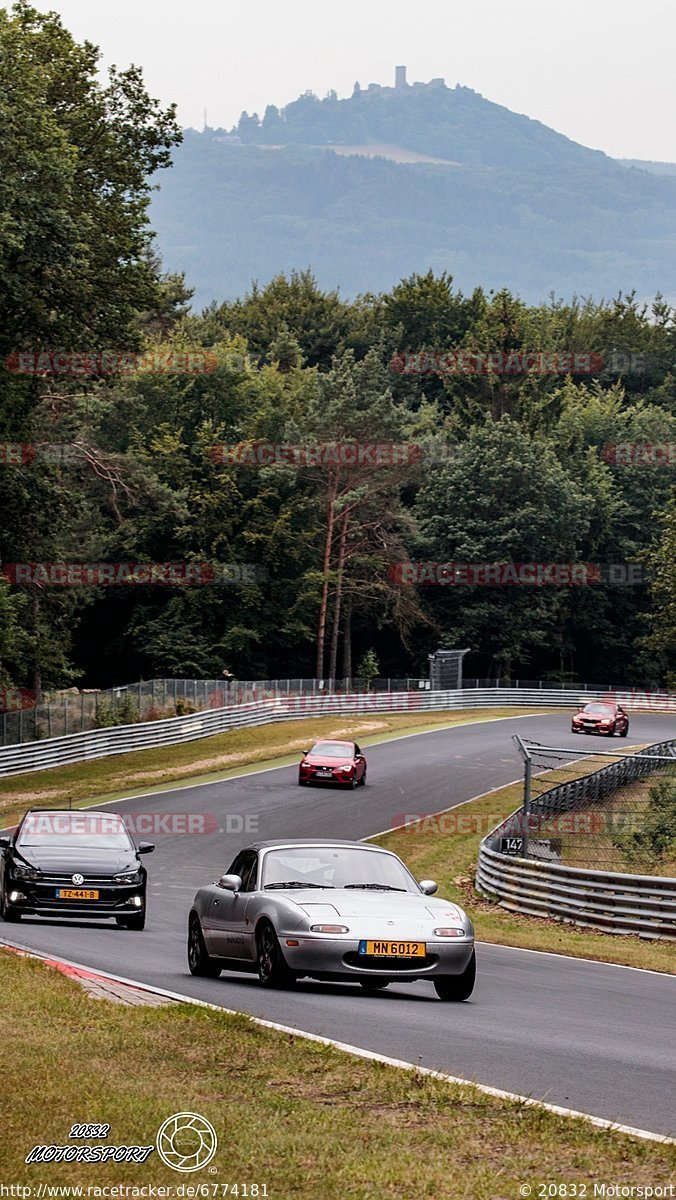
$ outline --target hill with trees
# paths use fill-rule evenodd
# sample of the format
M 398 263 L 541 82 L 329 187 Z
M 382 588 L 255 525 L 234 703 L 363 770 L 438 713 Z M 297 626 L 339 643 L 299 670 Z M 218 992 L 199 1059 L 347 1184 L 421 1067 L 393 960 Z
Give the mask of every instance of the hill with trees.
M 508 288 L 534 304 L 550 295 L 610 297 L 633 288 L 644 299 L 658 291 L 676 301 L 676 179 L 667 173 L 622 164 L 578 144 L 537 122 L 493 103 L 468 88 L 431 84 L 417 87 L 358 89 L 346 100 L 331 93 L 322 100 L 308 92 L 281 110 L 270 104 L 263 115 L 243 113 L 235 129 L 188 131 L 151 207 L 160 249 L 167 267 L 185 272 L 194 286 L 196 306 L 237 297 L 255 280 L 264 285 L 279 272 L 309 267 L 323 288 L 339 287 L 345 296 L 387 289 L 413 271 L 449 271 L 463 290 Z M 393 162 L 397 150 L 434 161 Z

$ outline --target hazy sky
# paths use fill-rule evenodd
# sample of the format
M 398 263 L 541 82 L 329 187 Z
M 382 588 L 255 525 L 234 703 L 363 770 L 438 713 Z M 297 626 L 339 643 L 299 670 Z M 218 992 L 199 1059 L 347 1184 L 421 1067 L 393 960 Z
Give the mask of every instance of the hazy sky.
M 459 81 L 496 102 L 540 120 L 577 141 L 616 156 L 676 161 L 676 71 L 674 64 L 676 5 L 670 0 L 565 0 L 418 0 L 405 4 L 398 0 L 176 0 L 33 0 L 36 7 L 56 10 L 79 41 L 86 37 L 100 46 L 106 63 L 142 65 L 149 90 L 163 101 L 177 101 L 181 123 L 201 128 L 206 107 L 210 126 L 234 124 L 243 110 L 263 112 L 267 103 L 282 105 L 309 88 L 322 97 L 332 87 L 342 96 L 350 94 L 355 81 L 392 83 L 395 63 L 407 64 L 409 81 L 443 75 L 450 86 Z

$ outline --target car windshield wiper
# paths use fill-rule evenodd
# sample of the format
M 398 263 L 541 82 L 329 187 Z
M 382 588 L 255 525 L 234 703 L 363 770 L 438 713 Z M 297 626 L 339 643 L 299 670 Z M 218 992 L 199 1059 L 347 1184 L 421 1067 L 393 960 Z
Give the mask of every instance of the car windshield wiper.
M 294 880 L 270 883 L 264 885 L 264 890 L 273 889 L 298 888 L 332 888 L 333 885 L 314 883 Z
M 350 883 L 352 884 L 344 885 L 345 889 L 372 889 L 392 891 L 402 892 L 406 892 L 407 889 L 392 886 L 387 884 L 379 883 Z

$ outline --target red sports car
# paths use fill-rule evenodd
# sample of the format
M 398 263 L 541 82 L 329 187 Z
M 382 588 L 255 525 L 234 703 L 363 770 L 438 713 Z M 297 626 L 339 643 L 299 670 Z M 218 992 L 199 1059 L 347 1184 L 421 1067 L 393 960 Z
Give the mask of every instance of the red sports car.
M 364 755 L 356 743 L 349 741 L 317 741 L 310 750 L 304 751 L 299 770 L 298 784 L 304 785 L 314 782 L 332 782 L 352 787 L 363 786 L 366 782 L 367 763 Z
M 581 708 L 573 718 L 571 728 L 573 733 L 597 733 L 612 737 L 616 732 L 622 737 L 626 737 L 629 730 L 629 719 L 624 709 L 619 705 L 611 703 L 592 702 Z

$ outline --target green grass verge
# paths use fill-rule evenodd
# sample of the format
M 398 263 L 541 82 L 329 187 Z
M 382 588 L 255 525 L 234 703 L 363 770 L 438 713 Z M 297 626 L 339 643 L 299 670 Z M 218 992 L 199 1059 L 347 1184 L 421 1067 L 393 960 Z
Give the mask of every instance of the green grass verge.
M 289 721 L 231 731 L 179 745 L 115 756 L 0 779 L 0 821 L 10 825 L 30 804 L 43 806 L 117 799 L 139 792 L 160 791 L 170 786 L 217 781 L 239 773 L 248 765 L 258 770 L 298 761 L 300 750 L 319 737 L 352 737 L 367 745 L 409 732 L 417 732 L 472 722 L 487 721 L 506 716 L 529 715 L 519 708 L 493 708 L 443 712 L 427 712 L 396 714 L 337 715 Z
M 676 943 L 649 941 L 638 937 L 612 935 L 551 920 L 514 914 L 483 898 L 473 888 L 480 841 L 493 827 L 520 806 L 523 788 L 520 782 L 435 817 L 427 817 L 398 831 L 373 839 L 401 856 L 417 878 L 432 878 L 438 881 L 440 894 L 459 903 L 470 912 L 479 940 L 505 945 L 559 953 L 676 974 Z M 569 777 L 584 774 L 588 767 L 579 763 L 569 768 Z M 560 767 L 555 774 L 558 783 L 563 776 Z
M 519 1196 L 520 1184 L 531 1184 L 533 1197 L 541 1180 L 586 1182 L 590 1195 L 597 1180 L 630 1185 L 665 1183 L 676 1166 L 676 1148 L 597 1129 L 586 1123 L 485 1095 L 475 1089 L 368 1062 L 339 1051 L 256 1026 L 251 1020 L 184 1004 L 163 1008 L 128 1008 L 89 998 L 77 984 L 35 961 L 0 952 L 0 1029 L 5 1047 L 3 1087 L 0 1092 L 1 1154 L 5 1182 L 53 1185 L 204 1186 L 203 1196 L 226 1196 L 225 1184 L 265 1184 L 270 1200 L 447 1200 L 510 1200 Z M 195 1111 L 213 1122 L 220 1144 L 211 1168 L 183 1176 L 165 1167 L 154 1152 L 145 1165 L 25 1164 L 24 1159 L 35 1144 L 66 1145 L 72 1123 L 110 1123 L 109 1145 L 152 1144 L 162 1121 L 179 1111 Z M 440 1006 L 440 1024 L 459 1026 L 463 1013 Z

